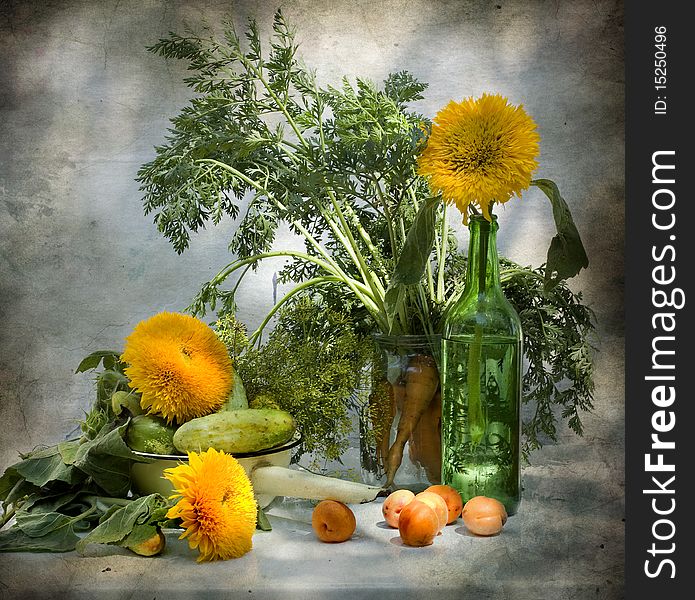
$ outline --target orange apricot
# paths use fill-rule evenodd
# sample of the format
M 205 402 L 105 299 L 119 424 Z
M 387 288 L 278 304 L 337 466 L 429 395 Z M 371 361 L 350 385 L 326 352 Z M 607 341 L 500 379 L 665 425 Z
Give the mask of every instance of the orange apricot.
M 431 545 L 439 531 L 439 519 L 434 509 L 424 502 L 414 499 L 404 507 L 399 516 L 399 532 L 403 543 L 409 546 L 419 547 Z
M 468 501 L 465 505 L 462 512 L 462 517 L 465 525 L 472 534 L 483 536 L 497 535 L 502 529 L 507 520 L 507 514 L 504 505 L 499 501 L 495 499 L 482 496 L 476 496 Z
M 424 502 L 434 509 L 439 521 L 439 530 L 441 531 L 447 523 L 448 517 L 448 508 L 446 503 L 441 496 L 433 492 L 424 491 L 419 493 L 415 497 L 415 499 Z
M 341 502 L 330 500 L 323 500 L 317 504 L 312 513 L 312 527 L 317 537 L 324 542 L 342 542 L 348 540 L 353 534 L 356 528 L 356 519 L 354 514 L 350 508 Z
M 385 499 L 382 508 L 382 513 L 387 524 L 394 528 L 398 528 L 399 516 L 403 508 L 412 501 L 415 496 L 413 492 L 407 489 L 401 489 L 393 492 Z
M 448 517 L 447 524 L 450 524 L 456 521 L 461 514 L 463 507 L 463 501 L 459 492 L 451 486 L 442 484 L 429 486 L 425 491 L 433 492 L 440 495 L 443 498 L 447 505 L 448 511 Z

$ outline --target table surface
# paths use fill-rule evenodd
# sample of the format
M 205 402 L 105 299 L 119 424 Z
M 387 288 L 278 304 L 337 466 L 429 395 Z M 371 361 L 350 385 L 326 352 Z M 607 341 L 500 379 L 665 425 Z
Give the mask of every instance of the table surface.
M 471 535 L 460 520 L 446 527 L 430 547 L 414 548 L 403 545 L 397 531 L 387 526 L 381 514 L 382 497 L 369 504 L 353 505 L 358 527 L 352 539 L 342 544 L 320 543 L 311 529 L 312 502 L 283 498 L 276 499 L 267 511 L 273 531 L 255 533 L 252 551 L 239 559 L 197 564 L 197 555 L 174 531 L 168 532 L 165 552 L 156 558 L 142 558 L 115 546 L 90 546 L 85 554 L 3 554 L 0 558 L 0 598 L 97 598 L 137 598 L 160 599 L 234 598 L 289 599 L 376 598 L 380 600 L 431 597 L 437 600 L 462 597 L 530 599 L 622 598 L 623 547 L 622 502 L 601 503 L 586 486 L 575 480 L 562 462 L 524 470 L 525 492 L 519 513 L 509 519 L 500 535 L 482 538 Z

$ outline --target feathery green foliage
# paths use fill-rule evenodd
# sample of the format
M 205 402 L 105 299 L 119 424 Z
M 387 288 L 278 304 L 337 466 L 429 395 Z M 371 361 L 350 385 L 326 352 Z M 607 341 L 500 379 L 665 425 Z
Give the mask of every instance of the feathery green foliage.
M 246 273 L 262 260 L 280 258 L 279 282 L 296 284 L 268 313 L 238 361 L 244 383 L 258 396 L 252 380 L 262 381 L 280 402 L 290 402 L 321 423 L 315 435 L 307 435 L 305 444 L 322 444 L 318 434 L 335 433 L 319 451 L 336 457 L 345 425 L 344 403 L 350 378 L 337 367 L 375 330 L 390 334 L 437 334 L 448 308 L 461 291 L 465 265 L 447 224 L 447 207 L 431 196 L 426 181 L 417 175 L 416 161 L 431 122 L 408 106 L 421 98 L 426 86 L 407 72 L 392 73 L 380 86 L 359 77 L 353 84 L 345 78 L 338 87 L 319 85 L 313 72 L 300 63 L 293 31 L 279 10 L 275 16 L 270 44 L 262 44 L 257 24 L 251 20 L 244 37 L 227 23 L 220 36 L 205 27 L 201 33 L 171 34 L 149 49 L 164 57 L 186 61 L 191 75 L 184 80 L 196 95 L 172 122 L 166 142 L 156 149 L 156 156 L 138 171 L 145 208 L 179 253 L 188 247 L 192 234 L 208 223 L 217 224 L 224 218 L 239 219 L 228 249 L 237 258 L 205 284 L 188 309 L 199 316 L 213 309 L 222 318 L 235 312 L 235 295 Z M 524 424 L 525 454 L 556 435 L 557 405 L 571 428 L 581 435 L 580 412 L 591 408 L 593 388 L 592 351 L 588 341 L 593 328 L 592 314 L 563 281 L 587 266 L 586 254 L 566 203 L 551 180 L 533 181 L 550 199 L 558 232 L 549 251 L 547 268 L 531 269 L 509 264 L 502 277 L 506 292 L 522 318 L 526 339 L 525 402 L 534 407 L 533 417 Z M 272 249 L 281 222 L 304 239 L 304 251 Z M 322 354 L 318 335 L 330 312 L 344 319 L 333 332 L 332 355 Z M 334 379 L 320 379 L 317 366 L 324 359 L 340 372 Z M 260 345 L 263 329 L 278 315 L 278 323 L 265 345 Z

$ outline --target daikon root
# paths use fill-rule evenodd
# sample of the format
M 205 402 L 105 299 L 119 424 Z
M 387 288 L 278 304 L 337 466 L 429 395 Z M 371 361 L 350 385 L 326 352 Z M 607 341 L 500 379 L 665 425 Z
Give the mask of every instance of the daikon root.
M 302 471 L 279 466 L 259 465 L 251 473 L 251 480 L 254 491 L 257 495 L 280 496 L 317 500 L 323 500 L 328 499 L 340 501 L 346 504 L 372 502 L 383 488 Z

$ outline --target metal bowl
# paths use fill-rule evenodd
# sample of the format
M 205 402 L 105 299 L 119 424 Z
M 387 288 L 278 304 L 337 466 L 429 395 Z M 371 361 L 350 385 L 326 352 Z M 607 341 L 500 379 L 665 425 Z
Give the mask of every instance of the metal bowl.
M 136 492 L 144 495 L 158 493 L 166 497 L 170 496 L 174 491 L 170 481 L 163 476 L 164 470 L 189 461 L 186 455 L 162 455 L 136 451 L 132 450 L 133 454 L 148 459 L 148 462 L 134 462 L 131 467 L 131 474 L 132 484 Z M 294 436 L 287 442 L 278 446 L 254 452 L 233 454 L 249 476 L 255 467 L 262 465 L 289 467 L 291 456 L 291 450 L 301 443 L 302 437 L 299 432 L 295 432 Z M 257 494 L 256 499 L 259 505 L 263 508 L 267 507 L 275 497 Z

